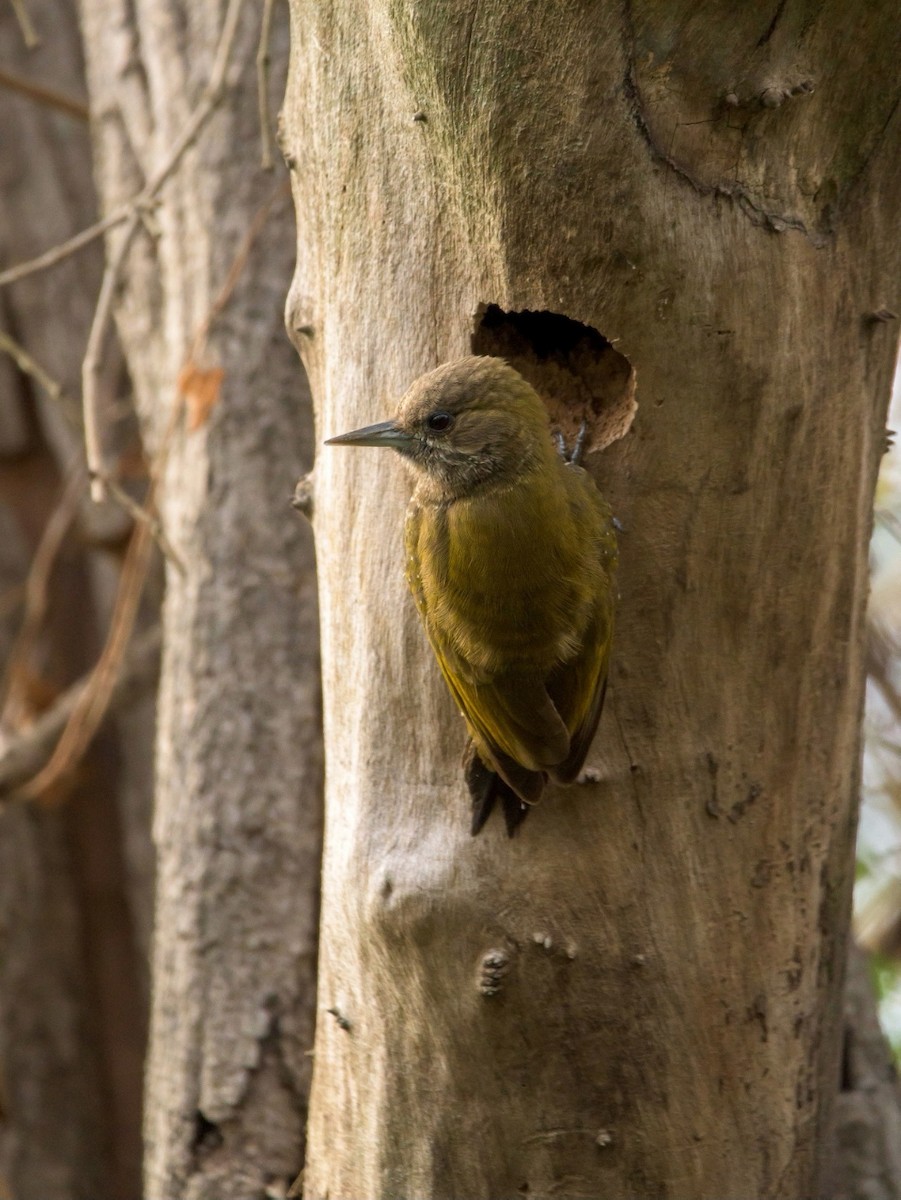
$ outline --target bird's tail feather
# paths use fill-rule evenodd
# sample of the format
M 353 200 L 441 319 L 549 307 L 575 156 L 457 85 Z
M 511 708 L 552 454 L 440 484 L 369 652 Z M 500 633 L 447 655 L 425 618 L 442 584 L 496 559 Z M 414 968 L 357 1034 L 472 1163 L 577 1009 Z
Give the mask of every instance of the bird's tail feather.
M 472 798 L 472 815 L 471 832 L 474 837 L 481 831 L 494 808 L 496 801 L 500 801 L 508 835 L 512 838 L 528 813 L 529 807 L 500 775 L 482 762 L 474 747 L 470 746 L 464 765 L 464 773 L 468 789 Z

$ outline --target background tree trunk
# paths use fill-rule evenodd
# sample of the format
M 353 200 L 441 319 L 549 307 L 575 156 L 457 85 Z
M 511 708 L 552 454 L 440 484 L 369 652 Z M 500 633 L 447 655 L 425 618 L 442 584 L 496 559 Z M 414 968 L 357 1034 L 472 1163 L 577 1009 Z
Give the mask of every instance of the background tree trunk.
M 308 395 L 282 322 L 292 254 L 290 203 L 285 179 L 259 169 L 260 136 L 254 63 L 260 39 L 260 7 L 243 6 L 224 101 L 179 163 L 132 251 L 117 316 L 146 439 L 154 455 L 169 440 L 162 499 L 166 529 L 186 570 L 168 569 L 158 736 L 155 832 L 158 854 L 158 893 L 145 1127 L 147 1200 L 260 1197 L 283 1188 L 301 1166 L 312 1027 L 321 815 L 318 660 L 312 538 L 289 504 L 293 484 L 312 455 Z M 167 157 L 207 86 L 225 8 L 212 0 L 82 0 L 82 10 L 99 186 L 106 211 L 134 195 Z M 287 52 L 287 15 L 276 7 L 271 42 L 273 96 L 282 88 Z M 172 408 L 183 403 L 171 436 Z
M 323 435 L 382 418 L 416 374 L 471 350 L 512 354 L 555 401 L 579 406 L 606 370 L 621 380 L 624 354 L 637 374 L 639 411 L 630 433 L 591 465 L 624 524 L 618 628 L 611 691 L 592 759 L 600 782 L 550 796 L 511 842 L 497 821 L 472 841 L 459 765 L 464 733 L 432 662 L 403 583 L 402 519 L 408 484 L 396 460 L 369 451 L 323 453 L 315 494 L 328 774 L 319 1014 L 305 1196 L 313 1198 L 693 1195 L 813 1196 L 839 1069 L 840 993 L 852 879 L 867 543 L 896 334 L 871 314 L 888 307 L 899 274 L 893 220 L 899 198 L 895 16 L 890 5 L 844 7 L 592 5 L 572 12 L 515 1 L 486 5 L 292 0 L 295 50 L 285 111 L 300 247 L 288 318 L 310 375 Z M 551 311 L 591 326 L 607 340 L 565 345 L 560 323 L 514 316 Z
M 153 866 L 148 815 L 152 778 L 145 731 L 152 728 L 152 699 L 148 698 L 117 728 L 111 723 L 73 775 L 35 807 L 12 802 L 0 788 L 0 1193 L 56 1200 L 133 1200 L 140 1192 L 142 1064 L 146 1037 L 147 976 L 145 958 L 152 908 Z M 64 479 L 79 460 L 81 440 L 77 427 L 78 370 L 103 267 L 99 243 L 47 273 L 32 276 L 0 291 L 0 327 L 19 341 L 63 389 L 63 400 L 52 403 L 3 350 L 0 361 L 0 749 L 3 755 L 25 727 L 96 659 L 119 573 L 117 548 L 131 521 L 110 505 L 91 510 L 85 495 L 49 580 L 49 605 L 32 653 L 12 661 L 13 638 L 24 617 L 24 581 L 47 522 L 59 508 Z M 5 77 L 0 95 L 0 259 L 3 267 L 37 254 L 88 225 L 97 216 L 86 118 L 13 90 Z M 28 51 L 11 5 L 0 11 L 0 65 L 14 76 L 83 102 L 84 82 L 77 14 L 48 0 L 34 0 L 27 8 L 40 45 Z M 122 383 L 121 357 L 112 345 L 106 362 L 105 384 L 114 396 Z

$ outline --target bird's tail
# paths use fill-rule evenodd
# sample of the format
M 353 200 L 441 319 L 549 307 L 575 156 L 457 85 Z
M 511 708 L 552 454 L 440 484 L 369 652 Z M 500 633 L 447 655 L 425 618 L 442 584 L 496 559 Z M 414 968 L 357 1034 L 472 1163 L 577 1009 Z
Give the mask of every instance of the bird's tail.
M 507 782 L 495 771 L 484 763 L 470 742 L 464 762 L 464 775 L 472 800 L 472 815 L 471 832 L 474 837 L 479 833 L 490 816 L 496 801 L 500 801 L 508 835 L 512 838 L 528 813 L 530 806 L 521 799 Z

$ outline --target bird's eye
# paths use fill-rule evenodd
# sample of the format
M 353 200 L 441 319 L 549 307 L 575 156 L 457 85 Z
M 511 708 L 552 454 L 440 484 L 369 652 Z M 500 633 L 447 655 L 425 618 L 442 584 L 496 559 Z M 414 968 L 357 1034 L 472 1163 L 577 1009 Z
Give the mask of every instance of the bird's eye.
M 426 420 L 426 424 L 429 430 L 436 432 L 443 432 L 449 429 L 453 425 L 454 417 L 450 413 L 443 411 L 437 411 L 430 414 Z

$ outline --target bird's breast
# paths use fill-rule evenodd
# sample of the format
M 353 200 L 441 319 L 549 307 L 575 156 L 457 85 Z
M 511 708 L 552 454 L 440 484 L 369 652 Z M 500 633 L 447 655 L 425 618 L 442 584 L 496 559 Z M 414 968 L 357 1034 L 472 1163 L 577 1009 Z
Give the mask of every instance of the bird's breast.
M 544 487 L 539 479 L 443 504 L 421 506 L 409 550 L 418 576 L 424 618 L 434 634 L 479 671 L 490 677 L 500 672 L 546 670 L 576 654 L 598 578 L 562 488 Z

